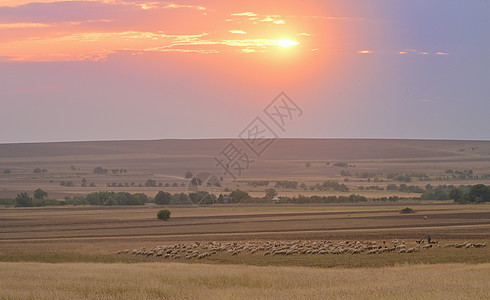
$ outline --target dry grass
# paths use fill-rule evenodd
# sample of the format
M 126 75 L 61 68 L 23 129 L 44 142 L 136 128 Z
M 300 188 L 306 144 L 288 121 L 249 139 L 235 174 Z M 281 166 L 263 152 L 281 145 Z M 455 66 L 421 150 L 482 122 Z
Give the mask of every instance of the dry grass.
M 347 206 L 243 206 L 179 207 L 172 208 L 172 219 L 166 223 L 155 219 L 158 208 L 138 207 L 130 208 L 118 207 L 110 208 L 76 207 L 21 209 L 0 209 L 0 261 L 11 262 L 33 261 L 42 262 L 100 262 L 107 263 L 156 261 L 152 258 L 114 255 L 119 250 L 154 246 L 171 243 L 201 241 L 286 240 L 377 240 L 406 239 L 409 243 L 429 235 L 442 243 L 453 242 L 489 242 L 490 210 L 489 205 L 433 205 L 412 207 L 419 213 L 411 215 L 400 215 L 400 206 L 357 207 Z M 337 256 L 265 257 L 261 255 L 250 255 L 238 256 L 220 255 L 205 260 L 214 264 L 285 265 L 331 267 L 365 267 L 390 266 L 401 263 L 420 264 L 451 263 L 489 263 L 489 248 L 481 249 L 442 249 L 409 255 L 389 253 L 378 256 Z M 428 216 L 427 221 L 422 216 Z
M 490 299 L 490 264 L 473 265 L 457 264 L 405 266 L 401 266 L 372 269 L 323 269 L 296 267 L 264 267 L 225 265 L 199 265 L 150 263 L 136 264 L 86 264 L 0 263 L 0 294 L 2 298 L 71 299 L 262 299 L 447 299 Z

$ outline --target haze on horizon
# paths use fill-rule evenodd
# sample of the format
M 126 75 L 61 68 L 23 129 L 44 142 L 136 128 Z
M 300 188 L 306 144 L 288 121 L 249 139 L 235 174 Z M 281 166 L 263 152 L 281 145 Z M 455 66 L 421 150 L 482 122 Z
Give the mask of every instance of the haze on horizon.
M 235 138 L 282 90 L 303 110 L 303 115 L 283 132 L 275 128 L 281 137 L 439 139 L 490 140 L 490 5 L 489 1 L 423 0 L 319 1 L 244 1 L 190 0 L 186 1 L 102 0 L 2 0 L 0 4 L 0 143 L 96 140 L 135 140 L 181 138 Z

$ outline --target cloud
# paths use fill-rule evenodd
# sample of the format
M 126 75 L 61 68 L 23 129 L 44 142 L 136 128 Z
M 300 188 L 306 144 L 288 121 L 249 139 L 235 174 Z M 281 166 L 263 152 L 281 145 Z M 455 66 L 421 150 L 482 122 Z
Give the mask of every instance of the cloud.
M 370 50 L 360 50 L 359 49 L 358 54 L 371 54 L 374 52 Z
M 4 24 L 0 24 L 0 29 L 4 29 L 25 28 L 41 28 L 52 27 L 53 25 L 54 24 L 36 23 L 8 23 Z
M 246 34 L 246 32 L 242 30 L 229 30 L 230 33 L 237 34 Z
M 240 13 L 234 13 L 230 15 L 235 16 L 244 16 L 253 17 L 257 16 L 257 14 L 253 12 L 242 12 Z
M 426 51 L 420 51 L 413 49 L 406 49 L 402 51 L 397 52 L 399 53 L 397 54 L 406 55 L 404 54 L 422 55 L 449 55 L 449 53 L 445 52 L 437 52 L 433 53 Z

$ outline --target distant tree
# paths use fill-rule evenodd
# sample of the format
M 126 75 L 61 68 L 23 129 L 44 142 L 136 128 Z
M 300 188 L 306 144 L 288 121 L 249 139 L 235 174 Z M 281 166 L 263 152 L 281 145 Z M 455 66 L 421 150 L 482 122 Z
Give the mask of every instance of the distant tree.
M 462 202 L 464 194 L 463 193 L 459 188 L 453 188 L 449 193 L 449 197 L 456 202 Z
M 468 200 L 471 202 L 477 203 L 486 202 L 490 202 L 490 188 L 482 184 L 478 184 L 473 186 L 472 186 L 469 192 L 468 193 Z
M 156 187 L 157 185 L 156 181 L 152 179 L 148 179 L 145 184 L 146 187 Z
M 395 184 L 388 184 L 386 188 L 386 190 L 394 191 L 398 190 L 398 186 Z
M 171 213 L 170 211 L 165 209 L 166 210 L 159 210 L 157 213 L 157 218 L 162 220 L 167 221 L 170 217 Z
M 70 168 L 72 170 L 76 170 L 76 167 L 73 165 L 71 165 Z
M 172 195 L 171 194 L 167 192 L 159 191 L 155 197 L 155 203 L 161 205 L 168 205 L 172 199 Z
M 42 171 L 42 169 L 40 168 L 36 168 L 32 171 L 35 173 L 41 173 Z
M 234 191 L 230 194 L 234 202 L 241 202 L 241 201 L 250 199 L 250 195 L 246 192 L 238 189 Z
M 342 183 L 339 188 L 340 191 L 343 192 L 349 192 L 349 188 L 344 184 Z
M 306 168 L 310 168 L 311 166 L 311 162 L 306 162 L 305 165 Z
M 267 199 L 271 199 L 275 197 L 277 195 L 277 191 L 273 188 L 267 188 L 265 191 L 266 195 L 265 193 L 265 198 Z
M 87 186 L 87 182 L 86 178 L 82 178 L 81 188 L 82 187 L 86 187 Z
M 147 195 L 142 193 L 136 193 L 131 196 L 131 197 L 135 203 L 139 203 L 137 204 L 141 205 L 145 203 L 149 202 L 149 199 Z
M 193 177 L 193 173 L 189 171 L 188 170 L 185 174 L 185 178 L 188 179 Z
M 95 187 L 96 186 L 94 182 L 91 182 L 89 186 L 91 187 Z
M 43 190 L 39 188 L 34 191 L 34 199 L 38 199 L 38 200 L 40 199 L 41 200 L 48 196 L 48 193 Z
M 99 166 L 99 167 L 94 168 L 93 172 L 96 174 L 106 174 L 108 173 L 108 169 L 103 168 Z
M 5 174 L 10 174 L 11 172 L 11 170 L 9 169 L 4 169 L 3 172 Z
M 193 177 L 191 181 L 191 183 L 193 186 L 197 186 L 202 184 L 201 179 L 196 177 Z
M 114 174 L 118 173 L 119 171 L 119 169 L 113 169 L 110 171 Z
M 23 192 L 21 193 L 20 193 L 16 196 L 15 201 L 17 207 L 29 207 L 33 206 L 33 200 L 27 193 Z

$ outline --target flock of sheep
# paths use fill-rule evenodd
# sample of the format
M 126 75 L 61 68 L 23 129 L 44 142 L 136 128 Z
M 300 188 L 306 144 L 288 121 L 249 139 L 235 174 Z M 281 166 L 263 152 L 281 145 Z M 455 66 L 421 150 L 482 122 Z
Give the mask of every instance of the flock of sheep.
M 265 242 L 261 241 L 227 242 L 204 242 L 182 243 L 167 245 L 157 246 L 150 249 L 142 248 L 132 250 L 126 249 L 118 251 L 118 254 L 131 254 L 136 256 L 157 257 L 176 259 L 182 258 L 191 259 L 201 259 L 215 255 L 218 253 L 226 253 L 233 256 L 237 256 L 242 254 L 270 255 L 313 255 L 318 254 L 322 255 L 331 254 L 377 254 L 389 252 L 408 253 L 418 252 L 422 249 L 427 249 L 435 247 L 442 247 L 436 243 L 424 245 L 418 243 L 413 247 L 407 247 L 406 241 L 393 240 L 390 242 L 383 241 L 379 243 L 375 241 L 269 241 Z M 471 243 L 466 242 L 462 243 L 445 244 L 444 247 L 467 248 L 481 248 L 486 247 L 487 243 Z

